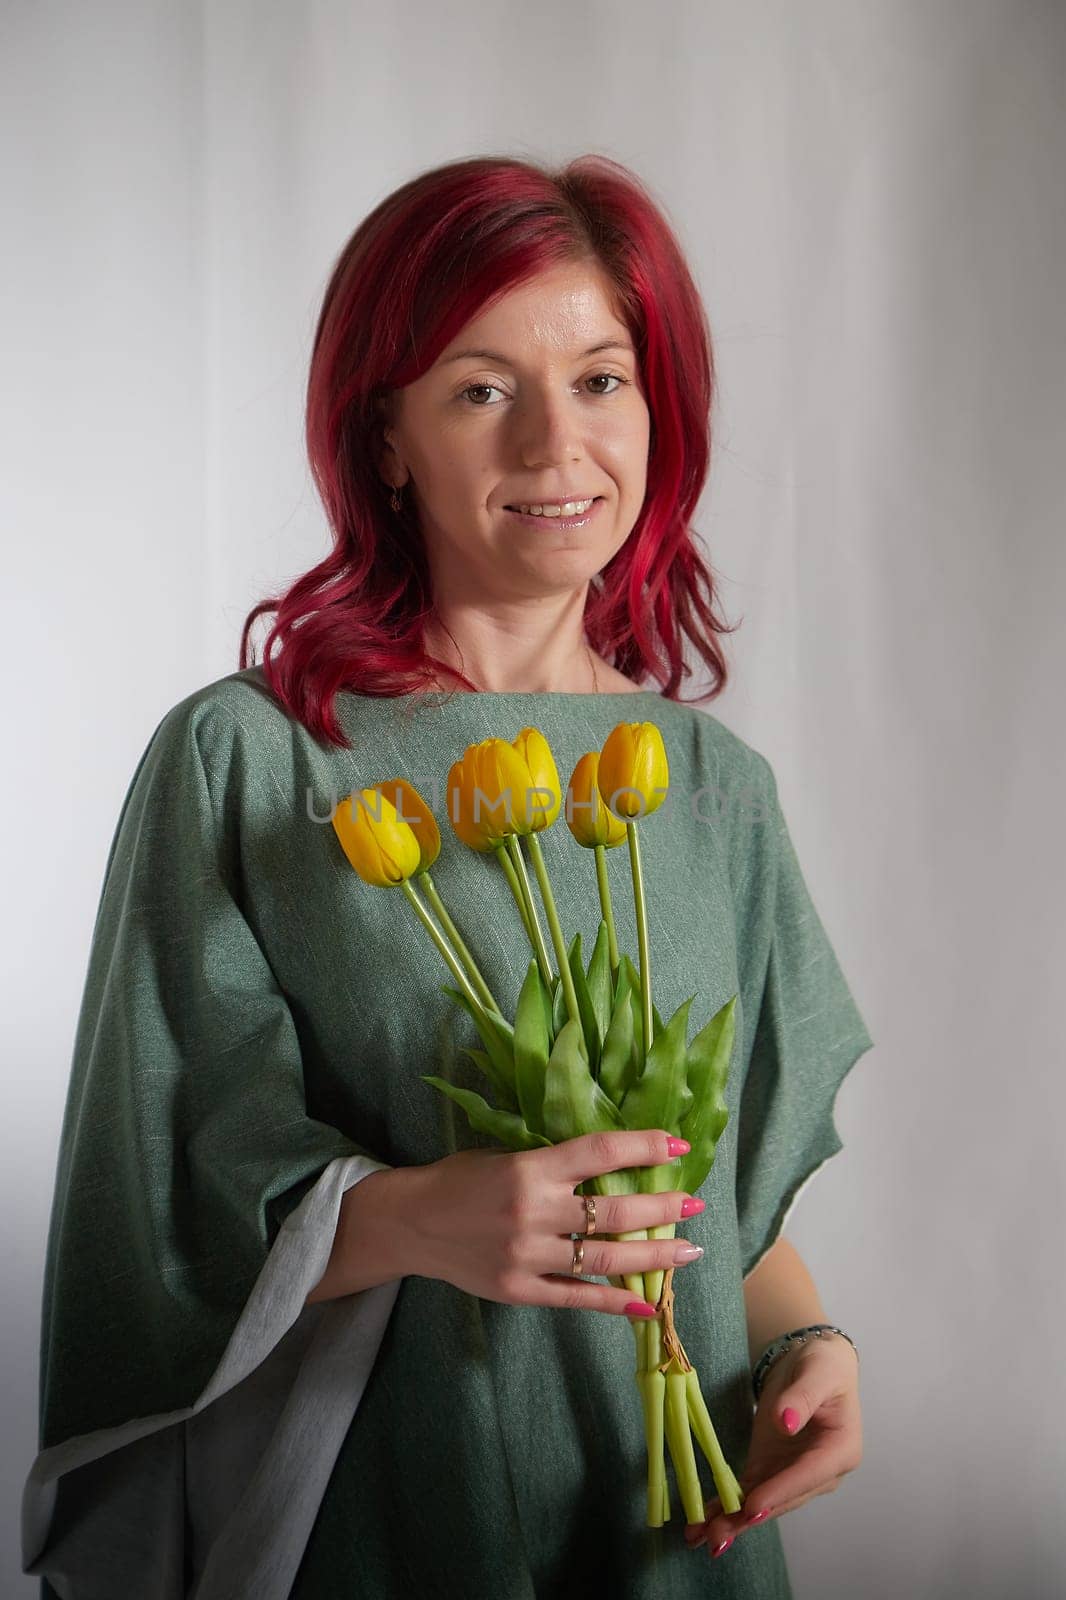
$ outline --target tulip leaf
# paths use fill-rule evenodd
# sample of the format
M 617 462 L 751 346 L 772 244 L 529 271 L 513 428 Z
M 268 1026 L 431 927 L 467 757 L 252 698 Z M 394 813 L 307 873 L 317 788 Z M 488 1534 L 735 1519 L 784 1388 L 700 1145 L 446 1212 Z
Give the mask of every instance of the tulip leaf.
M 563 1028 L 553 1047 L 546 1072 L 543 1112 L 544 1131 L 555 1144 L 596 1131 L 611 1131 L 624 1126 L 618 1109 L 591 1075 L 587 1061 L 582 1053 L 580 1024 L 571 1020 Z
M 599 1081 L 604 1091 L 616 1105 L 620 1105 L 630 1085 L 635 1079 L 635 1068 L 632 998 L 628 986 L 624 985 L 620 1001 L 615 1007 L 606 1035 L 600 1062 Z
M 678 1127 L 693 1099 L 688 1085 L 685 1041 L 688 1010 L 696 996 L 692 996 L 680 1006 L 665 1028 L 657 1034 L 648 1053 L 641 1078 L 628 1090 L 620 1107 L 627 1128 L 665 1129 L 670 1130 Z
M 496 1082 L 491 1059 L 486 1052 L 473 1048 L 461 1047 L 459 1053 L 469 1056 L 483 1073 L 495 1087 Z
M 433 1075 L 423 1075 L 423 1080 L 440 1090 L 464 1109 L 471 1127 L 477 1131 L 488 1134 L 514 1150 L 529 1150 L 550 1145 L 551 1141 L 529 1129 L 521 1116 L 493 1108 L 479 1095 Z
M 628 954 L 623 952 L 620 959 L 619 986 L 624 973 L 633 997 L 633 1011 L 636 1054 L 639 1067 L 638 1074 L 643 1071 L 643 1064 L 646 1056 L 642 990 L 640 975 Z M 664 1025 L 653 998 L 652 1006 L 655 1034 L 663 1032 Z
M 590 1068 L 594 1076 L 598 1075 L 599 1060 L 602 1038 L 593 1002 L 589 992 L 582 956 L 581 937 L 580 932 L 575 936 L 570 953 L 570 968 L 578 1003 L 578 1009 Z
M 528 1127 L 539 1133 L 543 1130 L 543 1105 L 545 1076 L 552 1043 L 549 1033 L 548 1013 L 545 1008 L 545 992 L 537 960 L 531 959 L 518 1001 L 514 1027 L 514 1060 L 517 1096 L 520 1109 Z
M 561 974 L 556 974 L 553 979 L 552 1024 L 553 1043 L 571 1020 Z M 576 935 L 570 946 L 568 964 L 572 976 L 575 948 L 579 948 L 580 935 Z M 587 1059 L 588 1055 L 588 1047 L 582 1028 L 581 1037 L 581 1048 Z
M 515 1077 L 513 1037 L 513 1027 L 501 1017 L 473 1004 L 463 992 L 446 985 L 441 985 L 442 991 L 456 1000 L 473 1020 L 486 1049 L 490 1065 L 482 1067 L 490 1077 L 499 1099 L 511 1112 L 519 1109 Z
M 630 974 L 635 975 L 632 965 L 623 957 L 620 963 L 615 991 L 614 1016 L 618 1011 L 620 1004 L 628 997 L 630 1020 L 627 1031 L 630 1043 L 628 1055 L 616 1072 L 612 1097 L 619 1106 L 630 1086 L 638 1080 L 643 1069 L 643 1056 L 640 1045 L 639 1025 L 640 1007 L 639 985 L 635 991 L 630 982 Z
M 553 1036 L 556 1040 L 570 1019 L 567 1007 L 565 992 L 560 975 L 556 974 L 553 980 L 553 1002 L 552 1025 Z
M 718 1141 L 728 1121 L 728 1112 L 723 1093 L 728 1077 L 735 1032 L 735 1012 L 737 996 L 733 995 L 718 1011 L 693 1039 L 687 1048 L 687 1079 L 693 1102 L 679 1124 L 679 1134 L 691 1144 L 691 1151 L 681 1159 L 677 1187 L 693 1192 L 704 1182 L 714 1162 Z
M 553 989 L 548 987 L 541 979 L 539 987 L 545 1018 L 545 1027 L 549 1040 L 549 1049 L 555 1038 L 557 1031 L 554 1024 Z
M 612 988 L 609 938 L 606 920 L 601 919 L 593 952 L 588 969 L 587 983 L 588 991 L 596 1016 L 600 1039 L 605 1040 L 612 1017 Z

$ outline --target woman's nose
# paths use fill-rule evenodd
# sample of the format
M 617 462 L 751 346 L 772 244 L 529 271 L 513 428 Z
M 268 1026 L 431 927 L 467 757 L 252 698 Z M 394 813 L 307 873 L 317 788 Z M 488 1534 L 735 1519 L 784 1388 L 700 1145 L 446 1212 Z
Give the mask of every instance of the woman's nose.
M 541 396 L 523 401 L 516 415 L 516 431 L 524 465 L 531 468 L 580 458 L 584 451 L 579 417 L 567 396 Z

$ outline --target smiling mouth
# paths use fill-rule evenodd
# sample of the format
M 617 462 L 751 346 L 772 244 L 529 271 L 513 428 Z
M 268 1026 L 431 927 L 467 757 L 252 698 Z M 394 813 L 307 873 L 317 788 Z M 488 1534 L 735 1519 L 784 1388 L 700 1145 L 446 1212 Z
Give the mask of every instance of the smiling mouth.
M 586 511 L 590 510 L 592 505 L 603 500 L 604 496 L 595 496 L 560 502 L 548 502 L 544 504 L 558 504 L 560 508 L 559 513 L 523 512 L 521 504 L 507 504 L 504 509 L 526 515 L 547 516 L 548 520 L 567 520 L 562 509 L 565 505 L 574 504 L 586 506 Z M 581 515 L 586 513 L 576 513 Z

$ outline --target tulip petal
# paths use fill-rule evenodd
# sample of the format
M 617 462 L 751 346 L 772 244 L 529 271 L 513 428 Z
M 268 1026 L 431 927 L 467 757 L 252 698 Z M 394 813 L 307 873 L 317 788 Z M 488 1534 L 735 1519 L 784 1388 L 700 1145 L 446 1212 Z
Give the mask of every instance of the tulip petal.
M 540 831 L 552 825 L 557 818 L 562 804 L 559 774 L 548 743 L 543 734 L 535 726 L 522 729 L 512 747 L 523 762 L 528 774 L 526 803 L 524 814 L 530 831 Z
M 605 803 L 614 815 L 627 820 L 634 820 L 651 815 L 664 801 L 669 781 L 668 765 L 662 735 L 656 724 L 650 722 L 618 724 L 611 732 L 601 749 L 597 783 Z
M 398 819 L 407 823 L 418 841 L 420 853 L 419 873 L 428 870 L 438 858 L 441 847 L 440 831 L 431 808 L 415 787 L 402 776 L 373 786 L 387 798 L 396 810 Z
M 366 882 L 374 886 L 393 887 L 404 882 L 417 871 L 421 854 L 418 841 L 409 825 L 400 819 L 387 797 L 373 787 L 353 792 L 335 807 L 331 819 L 336 836 L 351 865 Z

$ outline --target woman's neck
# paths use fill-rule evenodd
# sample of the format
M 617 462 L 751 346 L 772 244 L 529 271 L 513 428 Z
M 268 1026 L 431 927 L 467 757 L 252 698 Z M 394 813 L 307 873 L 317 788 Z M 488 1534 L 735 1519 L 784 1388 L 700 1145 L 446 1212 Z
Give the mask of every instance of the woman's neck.
M 447 634 L 429 624 L 424 635 L 425 652 L 459 672 L 479 690 L 489 692 L 548 692 L 593 693 L 605 692 L 610 670 L 592 651 L 583 634 L 567 649 L 554 638 L 534 647 L 499 633 L 457 643 Z M 448 672 L 437 674 L 438 686 L 463 688 Z

